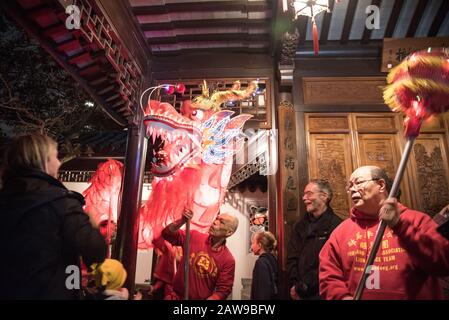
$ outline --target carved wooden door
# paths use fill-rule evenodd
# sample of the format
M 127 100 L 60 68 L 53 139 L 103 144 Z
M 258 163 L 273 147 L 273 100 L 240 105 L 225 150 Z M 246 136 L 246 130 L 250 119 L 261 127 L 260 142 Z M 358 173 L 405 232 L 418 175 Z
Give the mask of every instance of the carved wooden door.
M 306 114 L 306 129 L 309 175 L 310 179 L 320 178 L 329 180 L 334 190 L 335 195 L 332 206 L 340 217 L 347 217 L 350 204 L 350 200 L 345 191 L 345 185 L 352 171 L 359 166 L 368 165 L 374 165 L 384 168 L 393 179 L 396 172 L 405 143 L 403 136 L 402 118 L 400 114 L 390 113 L 350 113 L 346 114 Z M 422 133 L 417 139 L 401 185 L 401 202 L 410 207 L 426 212 L 432 216 L 449 203 L 449 183 L 448 142 L 449 138 L 448 121 L 443 119 L 437 119 L 432 122 L 423 126 Z

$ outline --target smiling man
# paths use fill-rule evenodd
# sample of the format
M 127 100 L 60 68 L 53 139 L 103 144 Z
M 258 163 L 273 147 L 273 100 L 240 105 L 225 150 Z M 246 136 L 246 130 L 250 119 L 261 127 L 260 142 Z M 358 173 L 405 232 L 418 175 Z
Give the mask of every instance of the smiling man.
M 199 232 L 195 230 L 191 231 L 190 244 L 189 271 L 189 299 L 194 300 L 222 300 L 226 299 L 232 290 L 234 280 L 235 268 L 235 262 L 234 258 L 226 245 L 226 238 L 230 237 L 237 230 L 238 224 L 238 219 L 234 216 L 225 213 L 218 215 L 210 227 L 208 234 Z M 194 215 L 191 210 L 185 210 L 183 217 L 167 226 L 162 232 L 164 239 L 176 246 L 184 246 L 186 235 L 185 231 L 179 229 Z M 184 285 L 184 268 L 180 267 L 174 278 L 173 287 L 173 293 L 165 299 L 183 299 Z M 184 255 L 180 262 L 180 266 L 184 266 Z
M 349 218 L 336 228 L 320 253 L 320 293 L 326 299 L 352 299 L 363 271 L 366 260 L 373 244 L 380 221 L 384 220 L 388 227 L 385 232 L 370 275 L 366 282 L 362 299 L 442 299 L 442 293 L 437 277 L 449 275 L 449 242 L 436 231 L 437 226 L 428 215 L 405 207 L 395 199 L 388 197 L 392 182 L 384 170 L 374 166 L 365 166 L 359 168 L 352 173 L 347 187 L 347 191 L 352 201 L 352 206 Z
M 320 299 L 318 284 L 318 273 L 319 261 L 318 256 L 321 249 L 334 229 L 341 223 L 341 219 L 335 215 L 330 205 L 333 195 L 330 184 L 324 180 L 317 179 L 309 181 L 304 190 L 303 199 L 307 212 L 303 219 L 296 223 L 293 229 L 289 243 L 287 259 L 287 268 L 289 276 L 290 297 L 295 300 L 304 299 Z

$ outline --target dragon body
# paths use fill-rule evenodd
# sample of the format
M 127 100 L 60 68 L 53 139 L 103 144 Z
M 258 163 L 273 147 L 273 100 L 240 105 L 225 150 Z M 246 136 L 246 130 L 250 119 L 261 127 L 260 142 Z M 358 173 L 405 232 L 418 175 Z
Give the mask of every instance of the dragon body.
M 171 104 L 150 100 L 147 107 L 144 120 L 147 130 L 147 136 L 154 141 L 159 138 L 163 143 L 163 148 L 155 154 L 153 170 L 155 177 L 152 183 L 152 191 L 148 200 L 141 209 L 139 248 L 147 248 L 152 246 L 151 240 L 159 236 L 162 229 L 169 223 L 181 217 L 185 209 L 190 209 L 194 212 L 191 222 L 191 229 L 206 231 L 218 213 L 225 196 L 232 169 L 232 156 L 242 143 L 241 135 L 243 126 L 252 115 L 242 114 L 231 118 L 234 112 L 220 109 L 220 105 L 225 102 L 246 99 L 254 93 L 257 87 L 256 83 L 252 83 L 244 90 L 240 90 L 240 85 L 237 81 L 230 90 L 215 92 L 210 96 L 205 82 L 203 86 L 203 94 L 193 100 L 184 101 L 179 114 Z

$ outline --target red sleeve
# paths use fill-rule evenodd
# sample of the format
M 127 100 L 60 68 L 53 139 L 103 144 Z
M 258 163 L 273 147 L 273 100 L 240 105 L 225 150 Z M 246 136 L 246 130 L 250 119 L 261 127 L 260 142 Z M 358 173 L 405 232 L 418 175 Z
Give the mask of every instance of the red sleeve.
M 168 226 L 162 230 L 162 237 L 167 241 L 170 243 L 175 246 L 180 246 L 184 247 L 184 242 L 186 237 L 185 235 L 185 231 L 181 230 L 176 231 L 171 233 L 168 227 Z
M 327 300 L 340 300 L 347 296 L 351 296 L 351 295 L 348 289 L 347 280 L 344 275 L 341 259 L 339 252 L 341 252 L 339 248 L 338 242 L 333 233 L 323 247 L 319 255 L 319 259 L 320 263 L 319 268 L 319 281 L 320 295 Z
M 449 241 L 439 234 L 436 229 L 437 225 L 428 215 L 414 211 L 405 211 L 400 217 L 399 221 L 392 231 L 398 236 L 400 245 L 407 251 L 414 263 L 429 273 L 435 276 L 445 276 L 449 275 Z
M 216 282 L 214 293 L 215 296 L 219 296 L 221 300 L 225 300 L 231 292 L 233 287 L 235 271 L 235 259 L 231 256 L 227 256 L 225 264 L 224 262 L 223 267 L 220 271 L 219 276 Z

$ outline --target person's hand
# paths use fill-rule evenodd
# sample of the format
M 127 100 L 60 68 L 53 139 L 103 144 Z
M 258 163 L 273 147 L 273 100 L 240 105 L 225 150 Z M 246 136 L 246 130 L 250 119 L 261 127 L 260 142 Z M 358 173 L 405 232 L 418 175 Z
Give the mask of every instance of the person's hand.
M 296 287 L 294 286 L 292 286 L 290 290 L 290 297 L 294 300 L 300 300 L 300 298 L 296 291 Z
M 193 216 L 193 211 L 189 209 L 185 209 L 182 217 L 184 223 L 185 223 L 190 220 Z
M 380 210 L 379 218 L 385 222 L 390 228 L 392 228 L 399 222 L 400 214 L 396 198 L 389 198 L 384 201 Z

